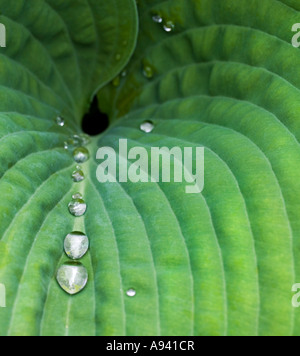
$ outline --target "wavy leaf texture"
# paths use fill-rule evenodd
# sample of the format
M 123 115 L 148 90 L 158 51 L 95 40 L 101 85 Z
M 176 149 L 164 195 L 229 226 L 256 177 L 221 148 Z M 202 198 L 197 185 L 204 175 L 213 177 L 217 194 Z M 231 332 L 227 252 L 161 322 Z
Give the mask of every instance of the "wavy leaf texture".
M 300 159 L 299 140 L 299 51 L 291 46 L 291 26 L 298 21 L 300 7 L 295 1 L 174 0 L 170 1 L 138 0 L 140 29 L 136 50 L 129 61 L 136 42 L 137 18 L 135 2 L 127 0 L 30 1 L 14 0 L 14 6 L 1 0 L 0 21 L 7 26 L 8 46 L 0 51 L 0 189 L 2 196 L 0 203 L 0 280 L 7 288 L 7 309 L 0 308 L 0 335 L 300 335 L 299 311 L 291 306 L 291 286 L 299 280 L 299 207 L 300 179 L 298 167 Z M 127 138 L 129 147 L 140 146 L 150 150 L 154 146 L 205 147 L 205 188 L 201 194 L 185 194 L 185 184 L 139 183 L 100 184 L 96 178 L 96 150 L 103 145 L 118 148 L 119 138 Z M 80 121 L 93 94 L 101 87 L 99 97 L 100 107 L 110 113 L 112 126 L 89 145 L 91 159 L 83 166 L 87 177 L 80 185 L 72 183 L 71 174 L 75 166 L 70 154 L 63 149 L 63 142 L 69 135 L 80 131 Z M 85 231 L 91 240 L 90 251 L 82 261 L 89 271 L 89 284 L 81 294 L 70 297 L 59 288 L 55 279 L 56 269 L 67 259 L 63 252 L 63 238 L 73 230 Z M 86 216 L 74 219 L 67 211 L 68 202 L 77 190 L 83 194 L 88 204 Z M 154 13 L 160 13 L 163 19 L 173 21 L 175 29 L 169 33 L 151 19 Z M 151 134 L 142 133 L 138 128 L 144 120 L 152 120 L 156 127 Z M 66 116 L 66 128 L 60 128 L 52 122 L 58 113 Z M 121 71 L 129 63 L 118 87 L 107 83 Z M 153 78 L 145 78 L 142 70 L 146 62 L 153 68 Z M 133 299 L 125 293 L 131 287 L 138 292 Z
M 156 197 L 154 204 L 161 209 L 167 197 L 174 221 L 169 225 L 179 229 L 176 241 L 184 244 L 179 250 L 184 261 L 186 278 L 167 290 L 176 302 L 169 303 L 169 313 L 174 316 L 172 330 L 161 323 L 163 334 L 183 332 L 198 335 L 299 335 L 299 312 L 291 306 L 291 287 L 299 278 L 299 192 L 299 91 L 300 79 L 296 69 L 300 63 L 299 51 L 291 46 L 292 26 L 299 18 L 299 4 L 295 1 L 216 1 L 178 0 L 166 1 L 144 0 L 139 5 L 141 28 L 137 48 L 127 70 L 127 79 L 122 79 L 118 88 L 106 87 L 99 95 L 100 102 L 115 123 L 104 140 L 106 144 L 122 134 L 143 146 L 205 146 L 205 188 L 201 196 L 188 196 L 178 187 L 159 186 L 161 198 Z M 145 119 L 155 122 L 155 131 L 147 137 L 136 129 Z M 175 26 L 173 32 L 165 32 L 162 25 L 154 22 L 151 16 L 159 14 L 164 21 L 172 21 Z M 166 294 L 160 295 L 160 320 L 164 322 Z M 165 277 L 157 273 L 158 290 L 164 289 Z M 146 78 L 142 71 L 145 65 L 152 69 L 153 78 Z M 180 311 L 186 307 L 191 316 L 184 322 Z M 159 230 L 164 237 L 166 214 Z M 155 265 L 162 263 L 152 248 Z M 179 275 L 173 275 L 170 280 L 179 281 Z M 176 261 L 169 274 L 180 264 Z M 147 208 L 141 202 L 140 211 Z
M 135 1 L 131 0 L 106 1 L 90 0 L 63 1 L 57 0 L 16 0 L 12 2 L 0 1 L 1 12 L 0 21 L 6 26 L 7 47 L 0 50 L 0 67 L 0 190 L 4 197 L 0 205 L 1 237 L 0 282 L 6 286 L 7 309 L 0 309 L 0 335 L 93 335 L 101 332 L 97 316 L 96 279 L 92 272 L 96 263 L 88 254 L 86 265 L 89 270 L 90 280 L 89 288 L 81 295 L 73 299 L 59 289 L 54 276 L 61 260 L 65 258 L 62 247 L 64 236 L 79 224 L 78 229 L 84 229 L 84 220 L 76 220 L 69 214 L 67 206 L 75 186 L 71 178 L 75 165 L 71 155 L 63 149 L 64 141 L 72 134 L 80 132 L 80 123 L 94 93 L 114 77 L 128 61 L 135 47 L 137 31 L 137 11 Z M 57 115 L 65 117 L 66 124 L 64 128 L 58 127 L 55 122 Z

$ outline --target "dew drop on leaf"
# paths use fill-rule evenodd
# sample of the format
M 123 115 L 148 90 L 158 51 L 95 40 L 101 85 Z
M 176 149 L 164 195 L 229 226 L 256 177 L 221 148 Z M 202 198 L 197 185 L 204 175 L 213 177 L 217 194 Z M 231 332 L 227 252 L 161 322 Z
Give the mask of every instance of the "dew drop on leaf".
M 85 147 L 80 147 L 76 149 L 75 149 L 73 153 L 74 160 L 78 163 L 82 163 L 86 162 L 89 158 L 90 157 L 89 152 Z
M 117 76 L 114 80 L 113 78 L 112 85 L 117 88 L 118 87 L 120 86 L 120 76 Z
M 164 22 L 163 29 L 167 32 L 172 32 L 175 28 L 175 24 L 170 20 L 168 20 Z
M 64 243 L 64 248 L 65 252 L 68 256 L 69 257 L 74 260 L 77 260 L 81 258 L 87 253 L 89 246 L 89 242 L 88 238 L 84 233 L 80 232 L 72 232 L 66 236 Z
M 153 122 L 149 121 L 147 121 L 143 122 L 140 126 L 140 130 L 146 133 L 150 133 L 154 130 L 154 126 Z
M 63 117 L 59 116 L 57 116 L 56 121 L 57 125 L 61 127 L 64 127 L 65 125 L 65 121 Z
M 126 69 L 121 72 L 121 77 L 123 78 L 127 76 L 127 70 Z
M 82 199 L 83 197 L 81 193 L 77 193 L 73 195 L 72 194 L 72 199 Z
M 75 262 L 66 262 L 59 268 L 56 277 L 59 284 L 62 289 L 69 294 L 73 295 L 78 293 L 84 289 L 88 281 L 88 274 L 87 270 L 81 263 Z
M 81 134 L 77 137 L 79 137 L 80 143 L 81 146 L 85 146 L 89 144 L 90 144 L 91 140 L 91 137 L 89 135 L 85 134 Z
M 154 70 L 150 65 L 146 64 L 145 64 L 143 68 L 143 74 L 146 78 L 151 79 L 153 78 L 154 74 Z
M 134 289 L 130 289 L 126 292 L 127 296 L 131 297 L 135 297 L 136 295 L 136 291 Z
M 64 148 L 67 150 L 73 150 L 78 147 L 82 145 L 81 143 L 82 141 L 80 137 L 81 136 L 76 135 L 72 135 L 74 136 L 69 137 L 67 141 L 64 144 Z
M 152 20 L 157 23 L 161 23 L 163 22 L 163 18 L 159 15 L 161 14 L 155 13 L 153 13 L 152 16 Z
M 72 178 L 75 183 L 78 183 L 84 180 L 85 177 L 81 167 L 79 166 L 77 166 L 75 171 L 72 174 Z
M 73 198 L 73 200 L 68 204 L 69 211 L 73 216 L 78 217 L 82 216 L 86 213 L 87 207 L 87 205 L 83 199 L 81 198 Z M 75 195 L 73 196 L 75 197 Z

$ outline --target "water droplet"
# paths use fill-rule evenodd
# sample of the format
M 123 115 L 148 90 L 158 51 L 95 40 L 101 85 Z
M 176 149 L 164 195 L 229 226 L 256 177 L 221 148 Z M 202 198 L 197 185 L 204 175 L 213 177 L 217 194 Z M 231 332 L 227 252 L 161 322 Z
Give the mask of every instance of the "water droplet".
M 127 296 L 131 297 L 135 297 L 136 295 L 136 291 L 134 289 L 130 289 L 126 292 Z
M 83 181 L 85 177 L 84 178 L 84 173 L 81 168 L 80 166 L 77 166 L 75 171 L 72 174 L 72 178 L 75 183 L 77 183 Z
M 75 149 L 73 153 L 74 160 L 78 163 L 82 163 L 86 162 L 89 158 L 90 157 L 89 152 L 85 147 L 80 147 L 76 149 Z
M 121 72 L 121 77 L 123 78 L 127 76 L 127 70 L 126 69 Z
M 150 133 L 154 130 L 154 126 L 153 122 L 149 121 L 146 121 L 142 123 L 140 127 L 141 131 L 145 132 L 146 133 Z
M 62 116 L 57 116 L 56 121 L 56 122 L 58 126 L 63 127 L 65 126 L 65 122 L 64 118 L 60 117 Z
M 175 25 L 171 20 L 167 20 L 166 22 L 165 20 L 163 27 L 166 32 L 171 32 L 175 29 Z
M 72 199 L 76 200 L 77 199 L 82 199 L 83 198 L 82 194 L 78 193 L 77 193 L 73 195 L 72 194 Z
M 90 144 L 91 140 L 91 137 L 89 135 L 85 134 L 81 134 L 78 136 L 81 143 L 80 145 L 83 146 L 88 146 L 86 145 Z
M 80 136 L 76 135 L 72 135 L 64 144 L 64 148 L 67 150 L 73 150 L 77 147 L 81 146 L 81 140 Z
M 84 233 L 80 232 L 73 232 L 69 234 L 68 234 L 65 239 L 64 244 L 65 253 L 73 260 L 77 260 L 81 258 L 87 253 L 89 246 L 89 242 L 88 238 Z
M 85 267 L 81 263 L 75 262 L 66 262 L 58 269 L 57 276 L 57 281 L 63 290 L 69 294 L 73 295 L 78 293 L 84 289 L 88 281 L 88 273 Z
M 163 18 L 157 13 L 153 13 L 152 17 L 153 21 L 157 23 L 161 23 L 163 22 Z
M 149 65 L 145 64 L 147 65 L 144 65 L 143 71 L 143 75 L 147 78 L 149 79 L 153 78 L 154 74 L 154 72 L 153 68 Z
M 77 194 L 72 197 L 73 200 L 68 204 L 69 211 L 73 216 L 78 217 L 83 216 L 86 212 L 87 208 L 87 204 L 85 202 L 82 198 L 83 197 L 79 198 L 80 195 L 79 194 L 77 198 Z
M 119 87 L 120 85 L 120 76 L 118 76 L 112 81 L 112 85 L 115 87 Z

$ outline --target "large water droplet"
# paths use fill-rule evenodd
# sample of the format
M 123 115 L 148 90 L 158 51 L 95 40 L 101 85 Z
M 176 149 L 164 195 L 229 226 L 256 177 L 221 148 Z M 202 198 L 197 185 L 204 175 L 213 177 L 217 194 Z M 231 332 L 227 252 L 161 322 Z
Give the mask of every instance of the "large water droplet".
M 73 200 L 68 204 L 69 211 L 73 216 L 78 217 L 82 216 L 86 213 L 87 207 L 87 205 L 80 195 L 77 195 L 77 194 L 73 196 Z
M 78 163 L 82 163 L 86 162 L 89 158 L 90 157 L 89 152 L 85 147 L 80 147 L 76 149 L 75 149 L 73 153 L 74 160 Z
M 56 121 L 57 125 L 61 127 L 64 127 L 65 125 L 65 121 L 63 117 L 59 116 L 57 116 Z
M 136 291 L 134 289 L 130 289 L 126 292 L 127 296 L 131 297 L 135 297 L 136 295 Z
M 167 20 L 166 22 L 165 20 L 163 27 L 166 32 L 171 32 L 175 29 L 175 25 L 171 20 Z
M 88 273 L 85 267 L 81 263 L 75 262 L 65 262 L 59 269 L 57 273 L 57 281 L 63 290 L 69 294 L 73 295 L 78 293 L 84 289 L 87 283 L 88 279 Z
M 84 172 L 83 172 L 81 167 L 79 166 L 77 166 L 75 171 L 72 174 L 72 178 L 75 183 L 77 183 L 83 181 L 85 177 L 84 176 Z
M 77 260 L 81 258 L 85 255 L 88 250 L 89 246 L 89 242 L 88 238 L 84 233 L 80 232 L 73 232 L 69 234 L 68 234 L 65 239 L 64 244 L 65 253 L 73 260 Z
M 143 122 L 140 126 L 141 131 L 142 131 L 146 133 L 150 133 L 154 130 L 154 126 L 153 122 L 149 121 L 147 121 Z

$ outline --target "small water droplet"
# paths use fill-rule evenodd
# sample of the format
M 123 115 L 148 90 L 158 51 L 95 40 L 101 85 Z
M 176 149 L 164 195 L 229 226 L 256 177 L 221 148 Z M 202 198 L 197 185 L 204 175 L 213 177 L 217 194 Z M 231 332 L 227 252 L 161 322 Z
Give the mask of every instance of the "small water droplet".
M 121 77 L 123 78 L 127 76 L 127 70 L 126 69 L 121 72 Z
M 118 76 L 112 81 L 112 85 L 115 87 L 119 87 L 120 85 L 120 76 Z
M 127 296 L 131 297 L 135 297 L 136 295 L 136 291 L 134 289 L 130 289 L 126 292 Z
M 72 194 L 72 199 L 76 200 L 77 199 L 82 199 L 83 198 L 82 194 L 78 193 L 77 193 L 73 195 Z
M 85 202 L 82 198 L 77 197 L 77 194 L 72 197 L 73 200 L 68 204 L 69 211 L 73 216 L 78 217 L 83 216 L 86 212 L 87 208 L 87 204 Z M 78 195 L 79 197 L 79 194 Z
M 91 140 L 91 137 L 89 135 L 85 134 L 81 134 L 78 136 L 81 143 L 80 145 L 82 146 L 86 146 L 90 144 Z
M 56 121 L 56 122 L 58 126 L 63 127 L 65 126 L 65 122 L 64 118 L 60 117 L 62 116 L 57 116 Z
M 175 29 L 175 25 L 171 20 L 167 20 L 166 22 L 165 20 L 163 27 L 166 32 L 171 32 Z
M 82 163 L 86 162 L 89 158 L 90 157 L 89 152 L 85 147 L 80 147 L 76 149 L 75 149 L 73 153 L 74 160 L 78 163 Z
M 143 75 L 147 78 L 149 79 L 153 78 L 154 74 L 154 72 L 153 68 L 149 65 L 144 65 L 143 71 Z
M 84 289 L 88 281 L 88 273 L 86 268 L 80 263 L 71 261 L 73 262 L 67 262 L 62 265 L 58 270 L 56 279 L 59 284 L 64 291 L 71 295 L 75 295 Z
M 85 177 L 81 167 L 79 166 L 77 166 L 75 171 L 72 174 L 72 178 L 75 183 L 77 183 L 83 181 Z
M 84 233 L 75 231 L 71 233 L 66 236 L 64 243 L 64 248 L 65 252 L 68 256 L 69 257 L 74 260 L 77 260 L 81 258 L 87 253 L 89 246 L 89 242 L 88 238 Z
M 73 150 L 78 147 L 81 146 L 81 140 L 80 136 L 76 135 L 72 135 L 74 136 L 69 137 L 67 141 L 64 144 L 64 148 L 67 150 Z
M 142 131 L 146 133 L 150 133 L 154 130 L 154 126 L 153 122 L 149 121 L 147 121 L 143 122 L 140 126 L 141 131 Z
M 152 18 L 154 22 L 158 23 L 162 23 L 163 21 L 163 19 L 160 14 L 156 13 L 153 13 Z

